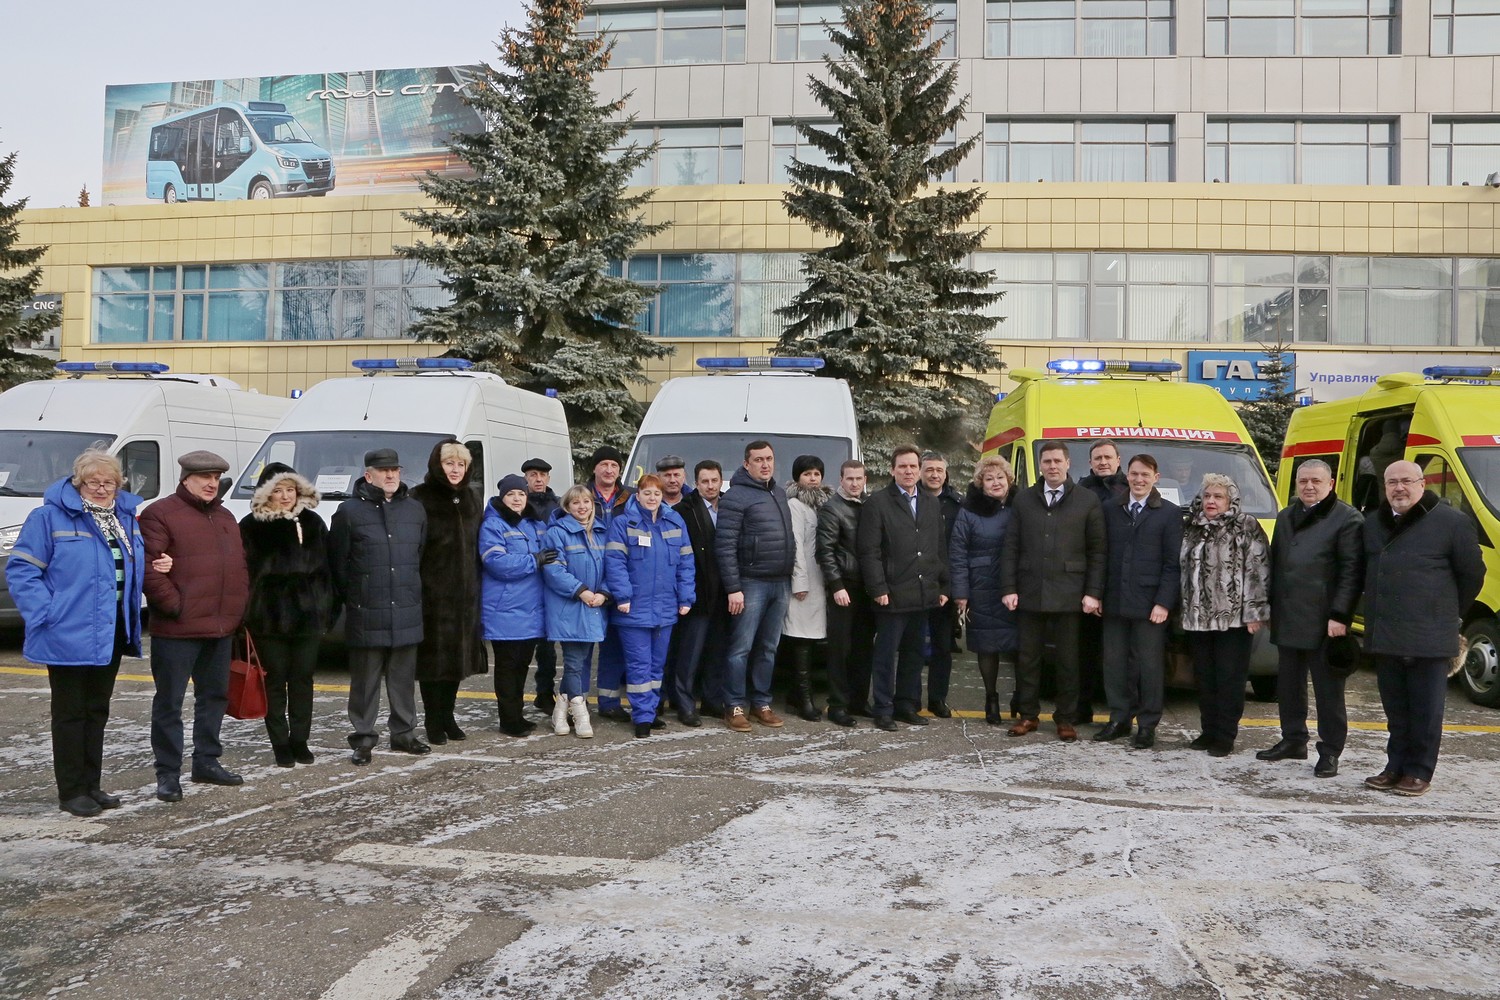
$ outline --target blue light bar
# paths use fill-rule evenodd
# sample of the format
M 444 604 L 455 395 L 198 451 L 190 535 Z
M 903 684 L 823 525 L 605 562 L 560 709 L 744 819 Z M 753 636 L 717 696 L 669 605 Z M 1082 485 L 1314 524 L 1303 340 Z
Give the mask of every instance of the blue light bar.
M 812 371 L 819 370 L 826 366 L 824 360 L 819 358 L 787 357 L 758 357 L 722 358 L 697 358 L 695 364 L 706 370 L 759 370 L 774 369 Z
M 153 362 L 102 361 L 104 362 L 60 362 L 55 365 L 56 370 L 71 375 L 98 373 L 129 374 L 161 374 L 169 371 L 169 366 L 163 363 Z
M 1055 359 L 1046 364 L 1047 370 L 1057 373 L 1100 373 L 1106 370 L 1105 361 L 1093 359 Z
M 1051 372 L 1063 374 L 1108 373 L 1139 374 L 1169 374 L 1181 371 L 1181 363 L 1167 361 L 1129 361 L 1117 359 L 1056 359 L 1047 363 L 1046 368 Z
M 1500 367 L 1484 366 L 1432 366 L 1423 369 L 1422 373 L 1426 379 L 1500 379 Z
M 420 371 L 425 370 L 470 370 L 474 363 L 465 359 L 449 358 L 407 358 L 357 359 L 352 361 L 353 367 L 368 373 L 384 370 Z

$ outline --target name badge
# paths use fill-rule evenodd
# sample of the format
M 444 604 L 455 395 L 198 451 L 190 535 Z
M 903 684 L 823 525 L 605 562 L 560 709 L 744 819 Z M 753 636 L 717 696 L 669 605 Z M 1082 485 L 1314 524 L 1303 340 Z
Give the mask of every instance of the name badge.
M 649 548 L 651 544 L 651 535 L 637 535 L 637 543 L 639 547 Z

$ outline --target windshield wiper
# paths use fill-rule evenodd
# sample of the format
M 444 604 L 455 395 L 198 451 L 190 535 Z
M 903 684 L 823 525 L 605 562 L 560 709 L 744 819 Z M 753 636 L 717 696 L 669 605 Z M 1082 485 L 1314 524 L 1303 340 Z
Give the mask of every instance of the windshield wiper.
M 6 486 L 0 486 L 0 496 L 23 497 L 39 497 L 43 494 L 27 491 L 22 491 Z

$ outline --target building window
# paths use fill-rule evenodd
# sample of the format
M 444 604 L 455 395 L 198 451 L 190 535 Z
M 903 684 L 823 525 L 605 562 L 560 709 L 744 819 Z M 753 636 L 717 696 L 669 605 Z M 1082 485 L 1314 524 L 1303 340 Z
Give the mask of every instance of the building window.
M 631 256 L 622 268 L 619 261 L 611 261 L 607 272 L 644 284 L 656 286 L 660 289 L 637 319 L 637 329 L 652 336 L 699 338 L 734 336 L 736 254 L 690 254 L 644 254 Z
M 94 269 L 93 343 L 297 341 L 325 341 L 343 339 L 399 339 L 408 337 L 421 307 L 439 307 L 452 299 L 439 285 L 440 273 L 418 262 L 399 260 L 350 260 L 268 263 L 171 265 L 148 267 Z
M 579 34 L 589 36 L 602 32 L 611 36 L 615 43 L 610 62 L 611 67 L 745 62 L 745 8 L 704 7 L 700 8 L 675 8 L 643 9 L 592 12 L 585 14 L 579 25 Z
M 1432 55 L 1468 55 L 1500 53 L 1500 0 L 1432 0 L 1432 13 L 1433 17 L 1431 51 Z
M 684 126 L 639 126 L 628 131 L 623 140 L 621 149 L 634 145 L 644 148 L 654 142 L 661 142 L 655 155 L 639 166 L 629 179 L 629 184 L 638 186 L 736 184 L 743 180 L 742 128 L 738 125 L 709 125 Z
M 773 123 L 772 132 L 772 182 L 782 184 L 790 183 L 789 167 L 794 159 L 811 165 L 828 166 L 830 162 L 826 154 L 807 140 L 799 131 L 794 123 L 787 122 Z M 836 127 L 832 121 L 807 123 L 826 130 Z
M 1381 55 L 1399 52 L 1399 35 L 1395 10 L 1396 0 L 1207 0 L 1206 55 L 1290 56 L 1294 55 L 1325 56 Z
M 1246 120 L 1237 121 L 1209 120 L 1207 127 L 1207 179 L 1233 183 L 1386 185 L 1394 183 L 1395 130 L 1392 122 L 1314 122 Z
M 778 3 L 775 8 L 775 59 L 779 61 L 820 61 L 825 55 L 837 59 L 843 54 L 833 42 L 825 25 L 836 26 L 842 23 L 840 4 L 835 2 Z M 941 40 L 939 58 L 950 59 L 956 56 L 957 19 L 957 0 L 937 0 L 928 4 L 934 20 L 928 34 L 928 41 Z
M 991 57 L 1093 56 L 1097 57 L 1165 56 L 1173 54 L 1173 0 L 990 0 L 986 5 L 986 54 Z
M 1430 149 L 1431 165 L 1429 183 L 1435 185 L 1484 184 L 1489 175 L 1500 169 L 1500 121 L 1451 120 L 1434 122 L 1431 128 Z
M 992 182 L 1075 181 L 1141 181 L 1164 182 L 1172 180 L 1172 125 L 1166 122 L 1112 121 L 988 121 L 985 126 L 984 155 L 984 179 Z

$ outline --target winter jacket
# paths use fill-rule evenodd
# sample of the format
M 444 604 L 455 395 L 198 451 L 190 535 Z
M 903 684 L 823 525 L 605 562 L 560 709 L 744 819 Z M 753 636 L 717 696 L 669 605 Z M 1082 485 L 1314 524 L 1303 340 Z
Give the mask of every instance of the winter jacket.
M 23 655 L 31 662 L 49 666 L 106 666 L 112 661 L 118 613 L 124 611 L 127 651 L 131 656 L 141 656 L 141 624 L 140 609 L 145 563 L 145 546 L 135 513 L 142 498 L 122 490 L 115 494 L 115 515 L 127 537 L 121 548 L 124 559 L 123 594 L 119 590 L 113 553 L 92 515 L 85 510 L 77 488 L 65 477 L 46 489 L 41 505 L 28 514 L 6 565 L 6 578 L 11 596 L 25 623 Z
M 402 483 L 388 501 L 383 490 L 361 478 L 355 485 L 352 498 L 341 503 L 333 515 L 330 539 L 330 565 L 336 591 L 344 603 L 346 640 L 349 646 L 365 648 L 395 648 L 419 644 L 423 637 L 421 566 L 426 539 L 426 516 L 423 507 L 409 496 L 407 487 Z
M 1442 502 L 1429 490 L 1405 515 L 1396 518 L 1387 502 L 1363 522 L 1363 539 L 1366 564 L 1363 613 L 1365 626 L 1364 647 L 1366 653 L 1385 656 L 1435 658 L 1456 656 L 1461 623 L 1484 583 L 1485 566 L 1472 519 Z
M 684 521 L 690 543 L 693 549 L 696 597 L 691 614 L 710 614 L 726 608 L 726 600 L 718 566 L 715 543 L 717 529 L 707 503 L 697 492 L 688 495 L 673 508 Z
M 867 499 L 860 517 L 857 539 L 857 549 L 865 590 L 873 601 L 884 595 L 889 597 L 887 605 L 875 605 L 876 612 L 900 614 L 938 608 L 942 596 L 948 594 L 950 585 L 947 551 L 944 543 L 942 517 L 937 499 L 919 490 L 916 518 L 905 496 L 894 483 Z
M 494 497 L 485 510 L 479 533 L 478 549 L 483 571 L 481 590 L 481 626 L 485 640 L 521 640 L 542 638 L 546 633 L 542 576 L 537 560 L 546 526 L 525 514 L 518 514 L 503 505 L 499 497 Z
M 731 479 L 731 489 L 722 495 L 715 543 L 721 578 L 726 594 L 741 592 L 743 578 L 767 580 L 789 580 L 793 571 L 795 542 L 786 495 L 773 481 L 758 482 L 742 467 L 735 471 Z
M 144 588 L 151 612 L 150 629 L 153 636 L 176 638 L 219 638 L 233 634 L 243 622 L 249 599 L 249 579 L 240 531 L 231 513 L 224 508 L 220 497 L 205 503 L 180 483 L 175 492 L 144 509 L 138 522 L 146 545 L 147 561 Z M 149 564 L 164 553 L 173 556 L 173 566 L 168 574 L 157 573 Z
M 238 522 L 252 589 L 245 623 L 253 636 L 322 636 L 331 627 L 336 608 L 329 561 L 329 528 L 314 510 L 320 498 L 312 484 L 300 475 L 285 471 L 262 483 L 252 495 L 251 512 Z M 298 497 L 290 510 L 273 509 L 270 495 L 279 482 L 289 479 L 297 483 Z
M 987 496 L 979 486 L 972 484 L 955 521 L 949 549 L 953 599 L 968 601 L 967 647 L 975 653 L 1004 653 L 1017 651 L 1018 631 L 1014 613 L 1003 606 L 1000 584 L 1001 552 L 1012 515 L 1010 503 Z
M 465 677 L 488 672 L 488 660 L 479 629 L 480 579 L 478 534 L 484 506 L 474 488 L 475 464 L 471 462 L 462 481 L 456 486 L 450 483 L 440 461 L 443 442 L 437 443 L 428 457 L 428 470 L 422 483 L 411 489 L 410 497 L 421 505 L 426 516 L 426 535 L 421 564 L 423 637 L 417 653 L 416 678 L 419 682 L 461 683 Z
M 798 638 L 821 639 L 827 636 L 826 604 L 827 600 L 822 574 L 816 560 L 816 539 L 819 509 L 828 501 L 832 491 L 827 487 L 807 489 L 794 482 L 786 487 L 792 519 L 795 544 L 791 590 L 793 595 L 788 603 L 782 630 L 783 635 Z M 804 592 L 806 596 L 800 600 L 794 595 Z
M 560 499 L 550 487 L 541 492 L 529 492 L 527 502 L 533 518 L 544 524 L 550 525 L 560 514 Z
M 595 643 L 604 641 L 607 623 L 607 607 L 590 608 L 577 598 L 585 590 L 609 595 L 604 576 L 604 554 L 607 541 L 605 529 L 595 521 L 589 530 L 571 514 L 565 514 L 552 522 L 543 535 L 542 547 L 558 552 L 558 560 L 543 567 L 544 599 L 546 637 L 549 641 Z
M 944 526 L 944 540 L 945 548 L 951 541 L 952 533 L 964 501 L 964 495 L 959 492 L 950 484 L 946 482 L 934 496 L 938 503 Z
M 1354 508 L 1331 494 L 1309 509 L 1298 499 L 1278 514 L 1271 542 L 1270 640 L 1279 646 L 1300 649 L 1318 649 L 1326 639 L 1329 620 L 1350 624 L 1364 582 L 1363 517 Z
M 1123 471 L 1118 471 L 1107 477 L 1101 477 L 1093 472 L 1078 479 L 1078 486 L 1092 492 L 1107 509 L 1109 503 L 1129 493 L 1128 479 Z
M 615 491 L 609 503 L 605 501 L 599 491 L 594 480 L 590 479 L 587 484 L 594 498 L 595 504 L 595 520 L 607 529 L 613 518 L 617 516 L 623 512 L 628 501 L 633 495 L 634 491 L 619 481 L 616 485 Z
M 861 589 L 862 583 L 858 561 L 857 542 L 858 524 L 865 498 L 851 500 L 840 493 L 836 492 L 818 511 L 818 529 L 816 539 L 816 556 L 828 591 L 833 594 L 840 590 L 855 591 Z
M 1240 510 L 1238 497 L 1232 498 L 1228 512 L 1211 519 L 1203 513 L 1201 496 L 1195 498 L 1185 519 L 1180 564 L 1181 588 L 1181 627 L 1187 631 L 1225 631 L 1270 618 L 1269 593 L 1270 575 L 1269 544 L 1257 518 Z
M 1149 619 L 1152 609 L 1158 605 L 1169 611 L 1176 609 L 1181 593 L 1181 562 L 1183 513 L 1179 505 L 1165 500 L 1154 487 L 1146 498 L 1139 518 L 1132 520 L 1129 508 L 1132 498 L 1128 490 L 1103 505 L 1107 543 L 1105 582 L 1102 609 L 1104 615 L 1139 620 Z
M 617 626 L 649 628 L 671 626 L 678 620 L 678 607 L 690 607 L 696 598 L 693 552 L 682 517 L 663 504 L 654 520 L 633 498 L 609 526 L 605 554 L 605 580 L 616 605 L 611 614 L 611 622 Z M 629 613 L 621 611 L 619 606 L 629 604 Z
M 1018 611 L 1030 613 L 1081 613 L 1083 596 L 1103 597 L 1106 545 L 1102 510 L 1096 495 L 1065 478 L 1057 505 L 1047 507 L 1044 479 L 1014 493 L 1011 504 L 1013 511 L 1006 544 L 1001 549 L 1001 593 L 1018 595 Z

